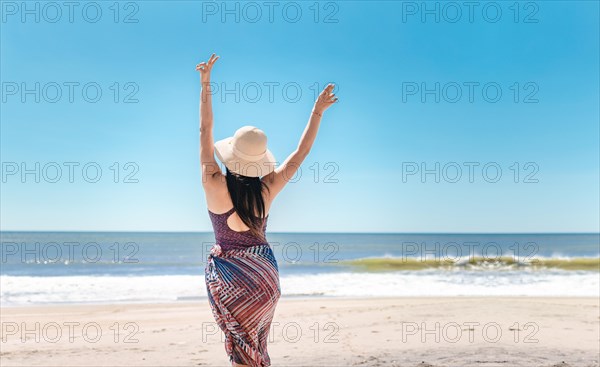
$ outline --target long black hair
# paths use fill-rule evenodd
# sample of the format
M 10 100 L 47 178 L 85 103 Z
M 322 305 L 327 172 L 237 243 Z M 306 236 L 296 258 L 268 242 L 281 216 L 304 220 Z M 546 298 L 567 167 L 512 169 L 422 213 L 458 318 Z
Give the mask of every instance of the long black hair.
M 245 176 L 232 172 L 226 166 L 226 180 L 229 194 L 236 212 L 242 221 L 249 229 L 251 234 L 266 242 L 263 232 L 263 226 L 266 210 L 262 192 L 265 190 L 269 191 L 268 186 L 258 177 L 251 177 Z

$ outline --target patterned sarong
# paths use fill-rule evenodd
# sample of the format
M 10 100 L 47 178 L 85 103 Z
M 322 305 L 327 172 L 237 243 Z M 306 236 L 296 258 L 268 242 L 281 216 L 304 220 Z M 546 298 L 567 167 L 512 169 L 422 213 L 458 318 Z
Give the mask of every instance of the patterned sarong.
M 209 256 L 205 270 L 205 275 L 208 297 L 212 312 L 218 325 L 225 335 L 225 349 L 231 362 L 257 367 L 263 367 L 270 366 L 270 359 L 267 350 L 267 341 L 276 305 L 280 296 L 280 290 L 278 266 L 272 250 L 269 245 L 252 246 L 245 249 L 234 249 L 222 252 L 219 245 L 214 245 Z

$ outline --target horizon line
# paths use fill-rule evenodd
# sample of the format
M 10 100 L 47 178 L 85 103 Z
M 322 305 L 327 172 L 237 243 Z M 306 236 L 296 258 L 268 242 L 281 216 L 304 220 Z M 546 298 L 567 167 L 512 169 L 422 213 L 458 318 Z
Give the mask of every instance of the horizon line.
M 587 234 L 600 235 L 600 231 L 596 232 L 590 232 L 586 231 L 578 232 L 390 232 L 346 232 L 334 231 L 330 232 L 322 231 L 273 231 L 266 234 L 337 234 L 371 234 L 398 235 L 419 234 L 436 235 L 459 234 L 500 235 L 555 235 L 578 234 Z M 184 234 L 188 233 L 207 234 L 214 234 L 214 231 L 176 231 L 160 230 L 156 231 L 136 230 L 6 230 L 0 229 L 0 233 L 17 232 L 42 233 L 145 233 L 168 234 Z

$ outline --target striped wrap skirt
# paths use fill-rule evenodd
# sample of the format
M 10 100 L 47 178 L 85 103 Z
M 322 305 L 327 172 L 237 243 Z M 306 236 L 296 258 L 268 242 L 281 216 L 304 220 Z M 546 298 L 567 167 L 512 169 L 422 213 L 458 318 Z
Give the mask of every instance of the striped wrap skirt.
M 248 365 L 254 367 L 265 367 L 271 364 L 267 349 L 267 343 L 274 312 L 281 293 L 279 281 L 278 266 L 271 247 L 265 244 L 246 248 L 221 251 L 220 245 L 213 245 L 205 269 L 205 278 L 209 303 L 216 322 L 225 335 L 225 349 L 230 361 L 239 364 Z

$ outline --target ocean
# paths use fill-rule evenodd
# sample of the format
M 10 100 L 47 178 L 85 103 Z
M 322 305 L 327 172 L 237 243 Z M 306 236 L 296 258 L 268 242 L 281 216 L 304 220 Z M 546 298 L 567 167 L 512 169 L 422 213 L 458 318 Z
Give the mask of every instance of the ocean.
M 266 233 L 278 262 L 283 297 L 484 296 L 573 296 L 600 297 L 600 234 L 434 234 L 322 233 Z M 214 237 L 212 233 L 57 232 L 6 232 L 0 232 L 0 303 L 3 307 L 29 305 L 139 302 L 143 303 L 188 301 L 205 299 L 204 268 Z

